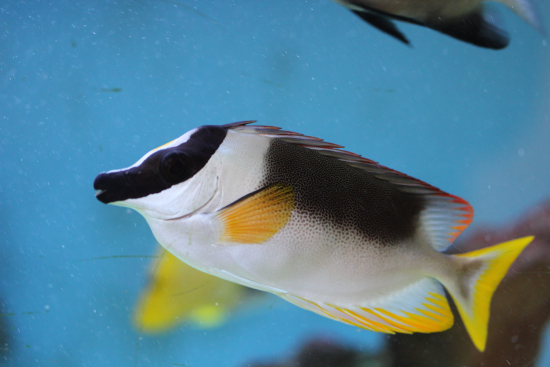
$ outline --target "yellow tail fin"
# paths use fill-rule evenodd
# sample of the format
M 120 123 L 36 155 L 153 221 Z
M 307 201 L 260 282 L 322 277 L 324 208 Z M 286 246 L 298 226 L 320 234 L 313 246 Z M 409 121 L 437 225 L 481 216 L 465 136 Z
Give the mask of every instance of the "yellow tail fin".
M 469 334 L 474 344 L 479 351 L 484 351 L 486 345 L 491 298 L 500 282 L 506 274 L 510 266 L 528 244 L 532 242 L 534 236 L 530 236 L 509 241 L 490 247 L 454 256 L 465 261 L 464 270 L 458 281 L 458 290 L 449 290 Z

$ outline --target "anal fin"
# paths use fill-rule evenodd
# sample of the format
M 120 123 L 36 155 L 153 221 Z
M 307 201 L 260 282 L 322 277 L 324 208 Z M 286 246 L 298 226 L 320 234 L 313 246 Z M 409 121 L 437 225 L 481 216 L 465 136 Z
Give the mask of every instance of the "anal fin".
M 454 324 L 454 318 L 442 286 L 439 282 L 431 278 L 425 278 L 389 296 L 359 305 L 340 305 L 331 303 L 317 302 L 289 294 L 279 295 L 284 299 L 298 306 L 330 318 L 364 329 L 391 334 L 398 333 L 405 333 L 409 334 L 414 332 L 429 333 L 447 330 Z
M 295 198 L 294 191 L 292 187 L 283 183 L 276 183 L 263 188 L 249 194 L 243 197 L 222 209 L 216 213 L 216 217 L 221 223 L 222 230 L 220 242 L 225 243 L 235 243 L 258 244 L 265 242 L 279 231 L 289 220 L 293 209 L 295 205 Z
M 385 33 L 394 37 L 408 45 L 410 42 L 391 20 L 381 15 L 366 11 L 352 10 L 352 12 L 371 25 Z

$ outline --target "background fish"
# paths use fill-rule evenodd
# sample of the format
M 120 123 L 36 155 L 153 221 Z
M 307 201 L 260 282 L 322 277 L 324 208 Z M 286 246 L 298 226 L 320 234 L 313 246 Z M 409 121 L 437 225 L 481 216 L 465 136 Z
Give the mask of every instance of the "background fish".
M 227 317 L 228 312 L 244 300 L 248 288 L 196 270 L 183 262 L 170 253 L 161 248 L 159 252 L 159 257 L 151 266 L 151 273 L 148 286 L 143 290 L 133 315 L 134 323 L 141 332 L 148 333 L 160 333 L 168 331 L 183 322 L 188 321 L 201 328 L 209 328 L 219 326 Z
M 511 264 L 533 237 L 526 237 L 461 255 L 441 254 L 472 221 L 473 211 L 467 202 L 427 184 L 352 153 L 340 150 L 340 146 L 314 138 L 268 126 L 246 126 L 249 121 L 217 126 L 202 126 L 148 153 L 129 168 L 102 173 L 94 181 L 99 201 L 133 208 L 145 217 L 159 243 L 179 258 L 197 269 L 240 284 L 276 294 L 294 304 L 327 317 L 369 330 L 388 333 L 436 332 L 450 328 L 454 321 L 443 287 L 450 293 L 476 347 L 481 351 L 485 348 L 491 296 Z
M 495 16 L 488 11 L 481 0 L 405 0 L 401 1 L 381 0 L 333 0 L 348 8 L 365 21 L 380 30 L 408 44 L 408 40 L 391 20 L 398 20 L 428 27 L 463 41 L 482 47 L 497 49 L 501 49 L 507 46 L 509 42 L 509 36 L 499 25 Z M 497 0 L 510 8 L 536 29 L 541 30 L 540 22 L 533 4 L 531 0 Z

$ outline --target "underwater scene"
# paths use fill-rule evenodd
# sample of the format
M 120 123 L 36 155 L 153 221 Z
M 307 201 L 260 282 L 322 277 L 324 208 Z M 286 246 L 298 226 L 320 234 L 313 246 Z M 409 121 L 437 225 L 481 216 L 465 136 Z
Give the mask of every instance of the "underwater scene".
M 471 1 L 463 8 L 452 1 L 296 0 L 258 1 L 252 0 L 3 1 L 0 14 L 0 366 L 375 367 L 550 366 L 550 76 L 550 4 L 541 0 Z

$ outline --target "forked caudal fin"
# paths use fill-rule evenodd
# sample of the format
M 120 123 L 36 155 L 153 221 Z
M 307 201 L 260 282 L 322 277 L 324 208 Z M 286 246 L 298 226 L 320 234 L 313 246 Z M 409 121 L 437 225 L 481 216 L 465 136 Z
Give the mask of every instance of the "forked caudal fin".
M 463 262 L 464 266 L 455 286 L 445 285 L 456 305 L 460 315 L 471 338 L 478 350 L 484 351 L 486 344 L 491 300 L 494 292 L 512 264 L 526 246 L 531 243 L 534 237 L 530 236 L 509 241 L 490 247 L 463 254 L 454 255 L 458 261 Z

